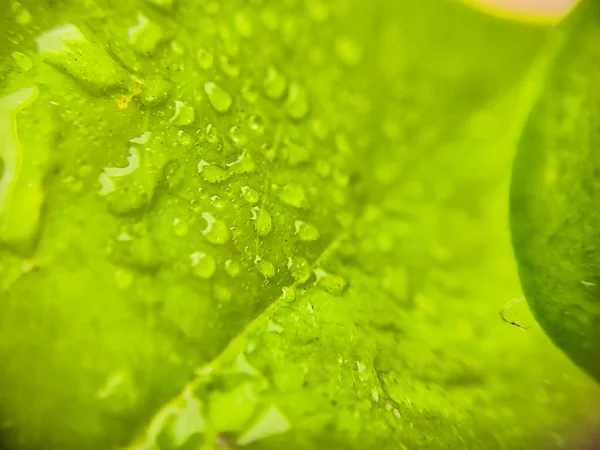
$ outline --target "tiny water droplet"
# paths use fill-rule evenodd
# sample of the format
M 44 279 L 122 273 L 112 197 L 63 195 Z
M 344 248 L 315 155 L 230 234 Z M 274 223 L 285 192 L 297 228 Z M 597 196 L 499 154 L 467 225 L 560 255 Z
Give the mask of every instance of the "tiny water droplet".
M 296 220 L 294 224 L 295 228 L 295 233 L 301 241 L 316 241 L 320 236 L 319 232 L 317 228 L 311 224 L 304 222 L 300 220 Z
M 229 137 L 236 147 L 240 148 L 244 146 L 247 142 L 247 138 L 240 126 L 232 126 L 229 132 Z
M 240 273 L 241 269 L 240 263 L 236 261 L 230 259 L 225 262 L 225 270 L 229 276 L 233 277 L 237 277 Z
M 248 124 L 251 130 L 258 135 L 262 135 L 264 132 L 265 126 L 264 121 L 262 117 L 258 115 L 252 115 L 254 116 L 250 116 L 248 120 Z
M 216 129 L 212 124 L 208 124 L 206 128 L 205 136 L 207 141 L 212 144 L 219 142 L 219 139 L 218 134 Z
M 192 268 L 192 272 L 199 278 L 207 279 L 211 277 L 215 273 L 216 267 L 216 263 L 214 257 L 203 252 L 196 252 L 190 255 Z
M 133 275 L 130 271 L 124 270 L 115 270 L 115 276 L 116 284 L 119 289 L 124 290 L 128 288 L 132 285 L 133 281 Z
M 334 47 L 337 55 L 341 61 L 345 64 L 349 66 L 354 66 L 358 64 L 361 60 L 363 51 L 359 44 L 350 38 L 345 36 L 336 38 Z
M 304 189 L 299 185 L 295 183 L 289 183 L 278 190 L 277 193 L 278 197 L 285 203 L 296 208 L 307 208 L 308 202 Z
M 215 218 L 209 213 L 205 212 L 201 214 L 203 219 L 207 222 L 207 227 L 201 232 L 210 243 L 218 245 L 222 245 L 226 243 L 229 239 L 229 231 L 224 221 Z
M 275 274 L 275 269 L 274 265 L 270 262 L 266 260 L 259 260 L 257 264 L 258 271 L 266 278 L 268 279 L 272 278 Z
M 257 191 L 252 188 L 248 186 L 243 186 L 241 189 L 242 193 L 242 197 L 244 201 L 250 205 L 255 205 L 259 202 L 260 196 Z
M 257 232 L 259 236 L 264 237 L 269 235 L 272 231 L 272 220 L 271 216 L 265 209 L 261 208 L 258 212 L 255 222 L 255 227 Z
M 229 93 L 223 89 L 213 82 L 207 82 L 204 86 L 205 91 L 212 106 L 216 111 L 220 113 L 224 113 L 228 111 L 232 104 L 232 99 Z
M 197 60 L 200 67 L 204 70 L 208 70 L 212 68 L 213 68 L 214 63 L 214 59 L 213 54 L 208 51 L 205 49 L 200 49 L 197 53 Z
M 310 277 L 311 273 L 311 268 L 309 262 L 303 257 L 294 256 L 289 258 L 288 263 L 288 268 L 292 276 L 298 283 L 302 284 L 306 282 Z
M 173 222 L 173 228 L 174 234 L 181 237 L 186 235 L 188 233 L 189 229 L 188 225 L 185 222 L 178 218 L 175 218 Z
M 265 95 L 273 100 L 277 100 L 282 98 L 286 90 L 287 86 L 287 79 L 274 67 L 272 66 L 267 69 L 267 74 L 264 83 L 264 87 Z
M 240 73 L 240 67 L 232 62 L 228 56 L 224 55 L 219 57 L 219 62 L 221 69 L 228 77 L 233 78 L 237 78 Z
M 301 120 L 306 117 L 310 109 L 310 105 L 307 92 L 301 85 L 296 82 L 290 83 L 288 96 L 284 106 L 289 117 L 295 120 Z
M 211 205 L 218 209 L 222 209 L 224 205 L 224 204 L 220 196 L 216 195 L 214 195 L 210 197 Z
M 189 125 L 194 121 L 195 115 L 194 109 L 190 106 L 181 101 L 175 101 L 175 111 L 173 115 L 170 119 L 170 121 L 172 124 L 184 126 Z
M 270 320 L 268 322 L 267 331 L 275 332 L 276 333 L 281 334 L 284 330 L 284 328 Z
M 347 280 L 342 277 L 338 275 L 328 273 L 322 269 L 316 269 L 314 272 L 317 279 L 316 285 L 325 291 L 333 295 L 339 296 L 344 292 L 348 284 Z

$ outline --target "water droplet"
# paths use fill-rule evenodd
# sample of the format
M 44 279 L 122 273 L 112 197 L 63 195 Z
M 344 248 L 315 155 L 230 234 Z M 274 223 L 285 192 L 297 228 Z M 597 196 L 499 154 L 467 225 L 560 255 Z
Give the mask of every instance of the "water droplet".
M 224 203 L 221 197 L 217 195 L 214 195 L 210 197 L 211 206 L 212 204 L 216 209 L 221 209 L 224 207 Z
M 249 117 L 248 122 L 249 127 L 254 133 L 258 135 L 262 135 L 264 132 L 265 126 L 264 121 L 262 117 L 258 115 L 254 115 Z
M 207 141 L 212 144 L 219 142 L 219 139 L 218 134 L 216 129 L 212 124 L 208 124 L 206 128 L 206 132 L 205 135 Z
M 201 214 L 203 219 L 207 222 L 207 227 L 201 232 L 210 243 L 218 245 L 222 245 L 229 241 L 229 231 L 224 221 L 220 220 L 214 218 L 210 213 L 205 212 Z
M 291 429 L 291 426 L 288 420 L 275 406 L 271 406 L 255 423 L 251 425 L 249 429 L 237 440 L 237 443 L 242 446 L 247 445 L 253 442 L 275 435 L 285 433 Z
M 187 224 L 179 218 L 175 218 L 173 222 L 173 230 L 175 235 L 182 237 L 188 234 L 189 228 Z
M 372 397 L 375 402 L 378 402 L 380 397 L 378 392 L 376 389 L 372 391 Z
M 115 278 L 116 284 L 119 289 L 124 290 L 128 288 L 132 285 L 133 281 L 133 275 L 130 271 L 126 270 L 116 270 L 115 273 Z
M 398 411 L 400 410 L 394 409 L 393 408 L 393 413 L 396 418 L 400 419 L 402 417 L 400 412 Z
M 172 40 L 170 46 L 171 44 L 171 48 L 175 54 L 181 56 L 185 53 L 185 49 L 178 41 L 174 40 Z
M 295 234 L 298 235 L 298 238 L 303 241 L 316 241 L 320 236 L 319 232 L 317 228 L 311 224 L 298 220 L 296 220 L 294 224 L 295 228 Z
M 243 186 L 241 189 L 242 193 L 242 197 L 244 201 L 250 205 L 255 205 L 259 202 L 260 196 L 257 191 L 252 188 L 248 186 Z
M 228 92 L 212 82 L 207 82 L 204 86 L 205 91 L 212 106 L 216 111 L 220 113 L 224 113 L 228 111 L 232 104 L 232 99 Z
M 142 86 L 142 95 L 141 99 L 143 104 L 147 106 L 155 106 L 160 104 L 167 100 L 173 88 L 173 84 L 170 82 L 160 77 L 154 76 L 146 79 Z
M 134 50 L 138 53 L 145 56 L 153 53 L 158 45 L 164 38 L 164 33 L 161 27 L 155 23 L 150 21 L 147 17 L 142 14 L 137 14 L 137 24 L 128 29 L 128 34 L 129 42 Z
M 345 37 L 340 37 L 336 40 L 334 45 L 336 53 L 341 61 L 345 64 L 349 66 L 355 66 L 361 61 L 363 52 L 361 47 L 355 41 L 348 37 L 344 36 Z
M 33 62 L 31 58 L 23 53 L 16 51 L 11 54 L 11 55 L 17 67 L 23 72 L 30 71 L 33 67 Z
M 309 262 L 303 257 L 294 256 L 289 258 L 288 263 L 288 268 L 293 278 L 300 284 L 304 283 L 310 278 L 311 272 L 311 268 Z
M 259 260 L 257 264 L 258 271 L 267 279 L 272 278 L 275 274 L 275 269 L 274 265 L 270 262 L 266 260 Z
M 271 216 L 265 209 L 261 208 L 258 212 L 255 222 L 255 227 L 257 232 L 259 236 L 264 237 L 268 235 L 272 232 L 272 220 Z
M 240 148 L 244 146 L 247 142 L 247 138 L 243 132 L 243 130 L 238 126 L 234 126 L 230 129 L 229 133 L 229 137 L 236 147 Z
M 188 147 L 192 145 L 193 141 L 193 139 L 189 134 L 182 130 L 178 130 L 177 137 L 178 135 L 178 142 L 181 146 L 186 147 Z
M 345 290 L 348 284 L 347 280 L 340 276 L 328 273 L 322 269 L 316 269 L 314 272 L 317 279 L 316 285 L 325 291 L 333 295 L 341 295 Z
M 205 70 L 209 70 L 209 69 L 213 68 L 214 60 L 213 54 L 204 49 L 200 49 L 197 53 L 197 60 L 200 67 Z
M 251 104 L 255 103 L 258 98 L 259 94 L 256 89 L 252 80 L 246 80 L 243 85 L 241 89 L 241 93 L 244 100 Z
M 194 121 L 195 115 L 194 109 L 190 106 L 181 101 L 175 101 L 175 110 L 174 114 L 170 119 L 170 123 L 183 126 L 190 125 Z
M 226 302 L 230 301 L 232 296 L 231 292 L 226 286 L 220 285 L 215 285 L 213 288 L 213 292 L 215 299 L 221 302 Z
M 237 78 L 240 73 L 240 68 L 237 64 L 232 63 L 229 57 L 225 55 L 221 55 L 219 59 L 221 69 L 225 74 L 231 78 Z
M 267 331 L 275 332 L 276 333 L 281 334 L 284 330 L 284 328 L 270 320 L 268 322 Z
M 288 96 L 284 106 L 289 117 L 296 120 L 304 119 L 308 114 L 310 106 L 308 96 L 306 90 L 299 84 L 295 82 L 290 83 Z
M 192 267 L 192 271 L 197 277 L 205 279 L 212 277 L 216 270 L 216 263 L 214 257 L 203 252 L 196 252 L 190 255 L 191 263 Z
M 237 277 L 240 273 L 241 269 L 239 262 L 230 259 L 225 262 L 225 270 L 229 276 L 233 277 Z
M 198 173 L 201 174 L 202 178 L 206 181 L 213 184 L 222 182 L 228 180 L 233 174 L 225 169 L 221 167 L 214 164 L 211 164 L 201 159 L 197 166 Z
M 282 98 L 286 90 L 287 84 L 287 79 L 274 67 L 272 66 L 267 69 L 267 75 L 264 82 L 264 89 L 266 96 L 274 100 L 277 100 Z
M 296 208 L 307 208 L 308 202 L 304 189 L 299 185 L 295 183 L 289 183 L 278 190 L 277 193 L 278 197 L 285 203 Z

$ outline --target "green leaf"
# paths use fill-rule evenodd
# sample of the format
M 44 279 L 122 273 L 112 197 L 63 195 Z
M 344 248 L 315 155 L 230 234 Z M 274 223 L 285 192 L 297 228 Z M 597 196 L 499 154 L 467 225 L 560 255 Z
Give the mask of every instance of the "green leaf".
M 549 30 L 490 18 L 461 4 L 436 0 L 320 1 L 76 0 L 52 3 L 31 1 L 16 3 L 0 19 L 0 105 L 0 125 L 12 132 L 1 137 L 2 182 L 11 185 L 0 206 L 0 238 L 0 432 L 10 448 L 115 449 L 230 448 L 238 444 L 252 448 L 474 448 L 547 447 L 572 436 L 593 403 L 598 388 L 554 348 L 540 330 L 524 333 L 503 323 L 497 314 L 505 302 L 521 295 L 511 250 L 505 208 L 513 147 L 542 73 Z M 39 54 L 38 37 L 57 30 L 77 30 L 77 41 L 49 57 Z M 15 177 L 10 161 L 23 161 L 27 178 Z
M 600 161 L 597 151 L 599 100 L 595 66 L 600 58 L 597 40 L 600 35 L 600 11 L 593 1 L 581 5 L 570 25 L 574 30 L 560 54 L 541 98 L 532 114 L 521 142 L 515 166 L 512 188 L 512 224 L 516 253 L 525 293 L 536 317 L 555 343 L 596 379 L 600 381 L 600 259 L 597 204 L 600 197 L 600 182 L 598 176 Z

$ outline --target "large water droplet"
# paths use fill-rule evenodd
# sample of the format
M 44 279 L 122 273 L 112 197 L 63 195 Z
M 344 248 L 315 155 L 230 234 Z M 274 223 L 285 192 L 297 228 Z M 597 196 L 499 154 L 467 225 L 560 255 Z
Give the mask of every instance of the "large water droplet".
M 204 85 L 205 91 L 212 106 L 217 112 L 222 113 L 227 112 L 230 108 L 232 104 L 232 99 L 229 93 L 223 89 L 213 82 L 209 82 Z
M 244 133 L 241 127 L 237 126 L 234 126 L 230 129 L 229 133 L 229 137 L 236 147 L 240 148 L 244 147 L 247 142 L 247 137 Z

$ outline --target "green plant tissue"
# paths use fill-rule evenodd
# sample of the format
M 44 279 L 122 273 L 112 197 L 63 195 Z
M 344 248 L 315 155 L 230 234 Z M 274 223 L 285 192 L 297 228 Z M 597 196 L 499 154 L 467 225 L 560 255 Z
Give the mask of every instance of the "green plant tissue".
M 525 24 L 492 17 L 456 1 L 434 0 L 0 0 L 0 446 L 11 450 L 322 449 L 559 449 L 580 432 L 600 399 L 599 386 L 554 345 L 521 302 L 506 310 L 506 319 L 530 327 L 526 332 L 501 320 L 503 305 L 522 296 L 509 229 L 509 184 L 517 140 L 564 28 Z

